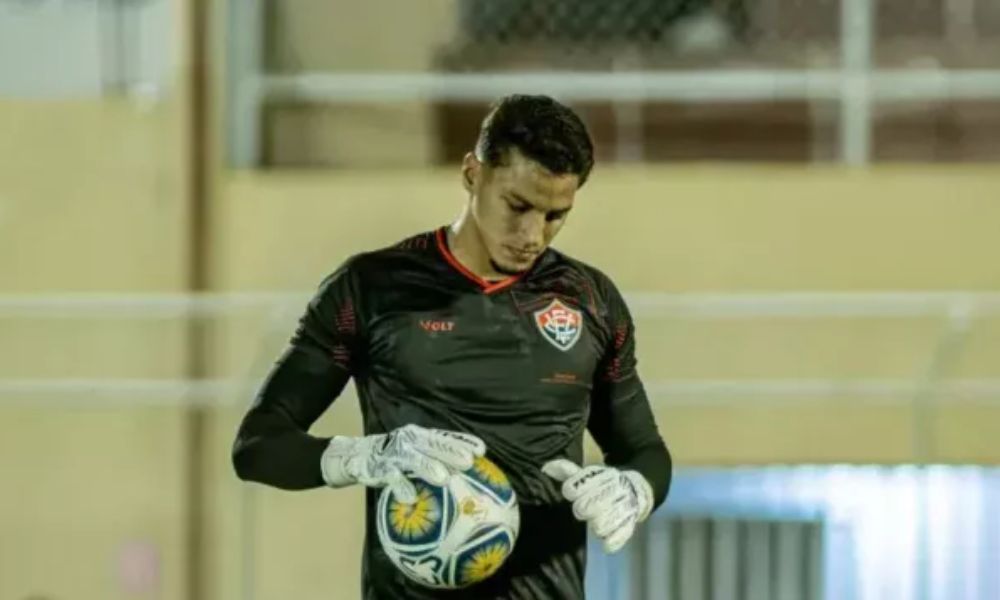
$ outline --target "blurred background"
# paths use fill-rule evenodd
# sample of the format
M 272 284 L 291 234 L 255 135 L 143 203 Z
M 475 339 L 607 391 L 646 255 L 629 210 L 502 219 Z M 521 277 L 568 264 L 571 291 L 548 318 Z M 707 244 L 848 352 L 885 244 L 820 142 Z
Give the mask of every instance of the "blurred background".
M 578 109 L 592 128 L 600 161 L 556 246 L 607 271 L 625 292 L 638 322 L 640 369 L 678 467 L 671 498 L 621 555 L 591 554 L 587 588 L 593 600 L 984 600 L 1000 598 L 1000 81 L 1000 4 L 994 0 L 370 0 L 359 2 L 304 0 L 0 0 L 0 600 L 237 600 L 358 598 L 362 520 L 360 489 L 287 493 L 236 481 L 228 458 L 235 425 L 321 278 L 348 256 L 448 222 L 464 203 L 457 167 L 489 102 L 509 92 L 550 93 Z M 349 390 L 315 428 L 323 434 L 360 432 L 357 402 Z

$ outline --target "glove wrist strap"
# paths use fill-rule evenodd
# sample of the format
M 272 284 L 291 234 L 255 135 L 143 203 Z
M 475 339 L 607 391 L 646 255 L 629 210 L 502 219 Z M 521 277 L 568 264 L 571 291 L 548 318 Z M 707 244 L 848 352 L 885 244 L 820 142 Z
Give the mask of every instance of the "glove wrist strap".
M 639 505 L 639 511 L 638 522 L 644 521 L 649 515 L 653 506 L 653 492 L 651 486 L 642 474 L 637 471 L 627 471 L 623 473 L 629 480 L 636 492 Z
M 357 479 L 350 474 L 347 469 L 347 464 L 355 449 L 357 439 L 348 437 L 338 436 L 332 439 L 322 455 L 321 460 L 321 471 L 323 479 L 327 486 L 334 488 L 345 487 L 357 483 Z

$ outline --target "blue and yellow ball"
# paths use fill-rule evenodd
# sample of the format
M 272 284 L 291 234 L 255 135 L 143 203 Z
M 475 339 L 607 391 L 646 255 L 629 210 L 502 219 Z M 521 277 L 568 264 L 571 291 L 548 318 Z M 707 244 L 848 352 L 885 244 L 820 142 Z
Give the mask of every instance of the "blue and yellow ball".
M 519 531 L 520 519 L 516 496 L 505 474 L 496 464 L 485 458 L 478 458 L 470 469 L 453 477 L 446 486 L 434 486 L 420 479 L 412 479 L 419 495 L 415 504 L 400 503 L 390 489 L 385 488 L 378 499 L 377 532 L 384 551 L 398 568 L 410 578 L 428 587 L 441 588 L 462 588 L 487 579 L 499 569 L 511 553 Z

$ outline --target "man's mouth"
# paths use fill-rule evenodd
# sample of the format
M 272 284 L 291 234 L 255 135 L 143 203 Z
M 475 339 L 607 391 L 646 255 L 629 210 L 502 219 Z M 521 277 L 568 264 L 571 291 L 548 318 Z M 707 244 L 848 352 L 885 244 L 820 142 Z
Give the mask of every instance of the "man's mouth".
M 515 248 L 510 246 L 506 246 L 506 248 L 510 254 L 519 260 L 526 261 L 533 259 L 537 253 L 533 251 L 523 250 Z

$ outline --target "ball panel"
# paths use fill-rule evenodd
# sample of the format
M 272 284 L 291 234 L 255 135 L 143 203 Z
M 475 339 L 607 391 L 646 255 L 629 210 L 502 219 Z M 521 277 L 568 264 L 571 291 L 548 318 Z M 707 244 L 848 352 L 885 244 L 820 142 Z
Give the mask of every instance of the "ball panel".
M 408 556 L 402 556 L 397 564 L 406 575 L 428 587 L 439 588 L 451 587 L 443 576 L 447 566 L 443 558 L 433 555 L 428 555 L 420 558 L 412 558 Z
M 514 538 L 514 535 L 510 528 L 504 525 L 491 523 L 478 528 L 471 533 L 457 551 L 462 552 L 470 547 L 479 545 L 483 542 L 493 538 L 497 536 L 499 532 L 505 533 L 508 538 Z
M 503 503 L 510 501 L 514 495 L 513 489 L 506 475 L 495 463 L 484 457 L 478 457 L 472 467 L 464 472 L 463 475 L 493 493 Z
M 493 535 L 489 535 L 478 542 L 469 545 L 458 554 L 455 559 L 455 585 L 460 587 L 470 585 L 484 580 L 493 575 L 500 567 L 509 555 L 513 546 L 513 542 L 507 531 L 498 528 Z
M 410 545 L 420 545 L 434 542 L 441 538 L 445 521 L 445 489 L 431 486 L 419 480 L 413 480 L 417 490 L 417 501 L 411 505 L 400 502 L 390 490 L 387 500 L 387 507 L 382 513 L 386 521 L 386 532 L 390 540 L 395 543 Z

